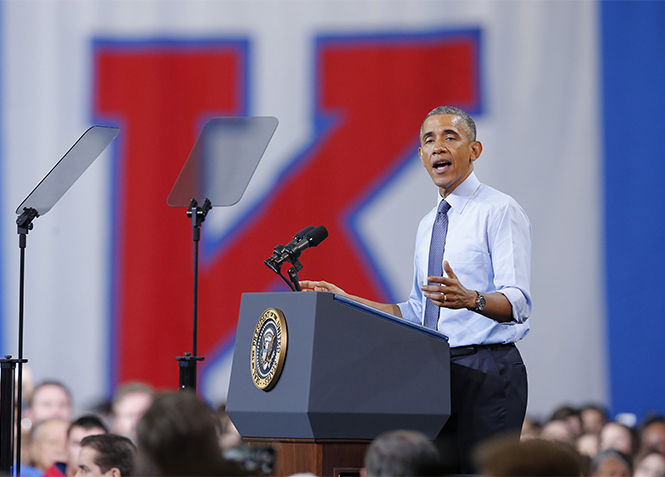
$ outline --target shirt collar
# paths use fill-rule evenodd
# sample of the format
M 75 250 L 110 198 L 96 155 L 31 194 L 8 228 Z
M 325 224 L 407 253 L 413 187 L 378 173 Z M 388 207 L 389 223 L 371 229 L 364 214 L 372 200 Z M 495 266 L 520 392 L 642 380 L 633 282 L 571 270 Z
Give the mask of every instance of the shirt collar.
M 455 210 L 459 213 L 461 213 L 468 202 L 475 194 L 481 182 L 476 177 L 475 172 L 472 171 L 470 175 L 447 196 L 445 200 L 451 205 L 451 209 Z M 437 206 L 443 198 L 439 193 L 438 196 Z

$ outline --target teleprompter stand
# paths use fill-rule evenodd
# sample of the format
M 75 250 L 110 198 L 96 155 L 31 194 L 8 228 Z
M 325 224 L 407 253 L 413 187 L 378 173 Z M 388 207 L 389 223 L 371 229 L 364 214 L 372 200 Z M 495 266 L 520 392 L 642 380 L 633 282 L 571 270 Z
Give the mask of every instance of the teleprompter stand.
M 114 127 L 92 126 L 85 132 L 19 206 L 16 211 L 19 216 L 17 220 L 17 231 L 19 235 L 20 263 L 19 286 L 18 359 L 8 355 L 0 361 L 0 473 L 10 475 L 20 476 L 21 444 L 20 422 L 21 418 L 22 386 L 22 365 L 28 361 L 23 356 L 24 291 L 25 253 L 28 232 L 34 228 L 33 220 L 47 213 L 110 143 L 117 136 L 119 129 Z M 17 368 L 16 390 L 13 379 Z M 18 411 L 15 418 L 15 406 Z M 17 400 L 15 405 L 15 391 Z
M 217 117 L 206 122 L 167 199 L 168 206 L 187 207 L 187 217 L 191 219 L 194 245 L 193 272 L 193 300 L 192 351 L 176 358 L 179 366 L 179 390 L 184 391 L 196 391 L 197 363 L 205 358 L 197 355 L 198 309 L 198 277 L 199 247 L 201 225 L 213 206 L 232 206 L 240 200 L 279 123 L 275 117 Z

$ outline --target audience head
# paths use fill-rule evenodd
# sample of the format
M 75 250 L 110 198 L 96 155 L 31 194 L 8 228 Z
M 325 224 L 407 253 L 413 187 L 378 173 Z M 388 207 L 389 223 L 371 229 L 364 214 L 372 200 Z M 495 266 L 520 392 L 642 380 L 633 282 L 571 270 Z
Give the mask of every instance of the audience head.
M 141 475 L 218 475 L 228 464 L 223 460 L 218 441 L 219 429 L 219 420 L 212 409 L 192 392 L 161 392 L 155 394 L 152 404 L 143 415 L 136 428 L 138 452 L 137 457 L 137 473 Z
M 571 447 L 565 444 L 537 439 L 531 439 L 524 441 L 518 441 L 514 439 L 496 438 L 483 444 L 475 451 L 476 466 L 483 475 L 490 477 L 515 476 L 581 476 L 583 467 L 581 459 Z
M 47 469 L 56 462 L 63 462 L 67 459 L 66 448 L 67 430 L 69 426 L 69 422 L 59 418 L 53 418 L 42 420 L 32 427 L 30 437 L 30 456 L 32 460 L 32 465 L 38 469 L 43 470 Z
M 599 438 L 597 434 L 591 433 L 585 433 L 577 438 L 575 447 L 578 452 L 583 456 L 593 459 L 599 450 Z
M 665 477 L 665 455 L 655 450 L 647 450 L 639 454 L 635 461 L 633 477 Z
M 582 434 L 582 419 L 578 410 L 568 405 L 564 405 L 555 410 L 550 418 L 550 421 L 555 420 L 559 420 L 565 422 L 571 432 L 573 440 Z
M 653 416 L 645 420 L 645 421 L 642 425 L 640 439 L 640 446 L 641 450 L 653 449 L 665 455 L 665 417 L 661 416 Z
M 595 434 L 599 435 L 607 420 L 607 412 L 601 405 L 590 404 L 583 407 L 580 412 L 580 415 L 582 423 L 582 428 L 584 433 Z
M 88 414 L 78 418 L 71 423 L 67 431 L 66 450 L 67 448 L 66 473 L 68 477 L 73 477 L 77 470 L 77 463 L 82 441 L 85 437 L 93 435 L 105 434 L 109 431 L 106 426 L 100 418 L 92 414 Z
M 549 441 L 562 443 L 570 445 L 574 445 L 575 437 L 569 425 L 565 421 L 556 419 L 555 420 L 551 420 L 544 425 L 540 435 L 541 439 Z
M 637 446 L 637 439 L 633 430 L 626 425 L 616 422 L 608 422 L 603 427 L 600 434 L 599 445 L 599 450 L 602 451 L 612 449 L 619 451 L 629 456 L 633 456 L 635 454 Z
M 72 404 L 71 393 L 65 385 L 57 381 L 43 381 L 35 387 L 29 400 L 25 415 L 29 418 L 33 425 L 47 419 L 56 418 L 69 421 L 72 417 Z
M 441 475 L 442 471 L 439 453 L 434 444 L 419 432 L 403 430 L 398 430 L 381 434 L 370 445 L 366 453 L 364 463 L 367 477 L 388 476 Z
M 134 459 L 136 448 L 132 442 L 127 437 L 111 434 L 100 434 L 85 437 L 81 442 L 81 449 L 77 461 L 76 477 L 126 477 L 132 475 L 134 467 Z
M 135 439 L 135 429 L 138 422 L 141 417 L 151 404 L 154 392 L 152 387 L 147 384 L 139 382 L 130 382 L 120 386 L 115 394 L 112 404 L 112 421 L 111 430 L 114 434 L 123 435 L 130 438 Z
M 630 456 L 614 449 L 607 449 L 598 453 L 591 463 L 591 473 L 592 477 L 603 477 L 607 476 L 618 477 L 630 477 L 632 474 L 632 464 Z

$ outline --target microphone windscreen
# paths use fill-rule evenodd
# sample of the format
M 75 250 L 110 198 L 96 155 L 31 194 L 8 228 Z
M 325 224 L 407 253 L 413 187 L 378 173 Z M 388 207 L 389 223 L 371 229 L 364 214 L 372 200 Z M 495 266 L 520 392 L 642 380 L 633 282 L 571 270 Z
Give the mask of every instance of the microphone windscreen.
M 315 227 L 311 225 L 310 225 L 300 231 L 294 236 L 294 240 L 300 240 L 308 236 L 308 235 Z
M 326 228 L 322 225 L 320 225 L 313 230 L 309 232 L 308 241 L 311 247 L 315 247 L 325 239 L 328 237 L 328 232 Z

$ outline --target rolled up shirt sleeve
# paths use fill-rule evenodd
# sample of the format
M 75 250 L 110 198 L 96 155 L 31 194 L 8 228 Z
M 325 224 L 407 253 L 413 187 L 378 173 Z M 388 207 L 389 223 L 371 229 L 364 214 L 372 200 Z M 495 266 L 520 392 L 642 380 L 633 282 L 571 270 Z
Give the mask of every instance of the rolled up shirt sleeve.
M 530 316 L 532 305 L 530 291 L 531 227 L 527 216 L 520 206 L 513 200 L 505 205 L 501 214 L 497 214 L 496 220 L 489 224 L 488 239 L 494 275 L 494 286 L 497 291 L 505 295 L 511 304 L 514 322 L 522 323 Z

